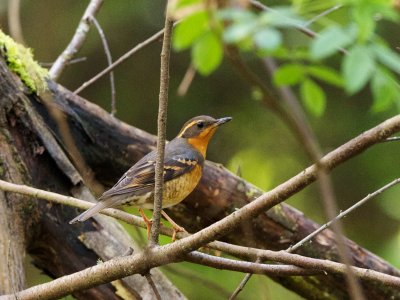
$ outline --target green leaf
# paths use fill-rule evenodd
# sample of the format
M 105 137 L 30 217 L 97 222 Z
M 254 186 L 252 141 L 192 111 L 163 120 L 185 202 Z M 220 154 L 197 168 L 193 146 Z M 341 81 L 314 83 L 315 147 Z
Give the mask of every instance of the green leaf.
M 352 10 L 352 14 L 353 20 L 357 23 L 359 31 L 358 37 L 359 41 L 364 42 L 368 40 L 374 33 L 375 29 L 377 23 L 374 17 L 375 11 L 374 13 L 371 9 L 371 5 L 367 3 L 366 3 L 358 5 L 358 6 Z
M 311 48 L 311 56 L 315 59 L 319 60 L 327 57 L 337 52 L 338 48 L 343 47 L 351 43 L 354 38 L 352 34 L 350 34 L 338 26 L 332 26 L 322 31 L 319 36 L 312 41 Z
M 193 5 L 201 3 L 201 0 L 179 0 L 178 2 L 177 0 L 176 6 L 177 8 L 181 8 L 187 6 Z
M 302 101 L 307 110 L 316 117 L 320 117 L 324 113 L 326 106 L 326 97 L 324 92 L 315 82 L 310 79 L 305 79 L 300 87 L 300 92 Z
M 296 26 L 303 26 L 304 22 L 295 12 L 292 7 L 276 7 L 272 10 L 268 11 L 264 11 L 260 16 L 260 23 L 266 25 L 272 25 L 272 27 L 283 28 L 292 28 Z
M 195 13 L 191 15 L 185 19 L 177 25 L 174 31 L 173 38 L 173 45 L 176 50 L 182 50 L 187 48 L 191 46 L 194 41 L 198 38 L 207 30 L 208 18 L 206 11 L 200 11 L 202 12 Z
M 345 88 L 348 93 L 353 94 L 359 91 L 363 88 L 370 78 L 373 72 L 375 67 L 375 63 L 373 54 L 368 48 L 364 46 L 356 45 L 350 50 L 348 55 L 346 55 L 342 64 L 342 70 L 345 82 Z
M 371 89 L 373 96 L 374 102 L 372 108 L 371 108 L 373 112 L 381 112 L 386 110 L 395 102 L 396 98 L 400 97 L 400 87 L 396 82 L 393 76 L 390 72 L 383 69 L 378 69 L 374 74 L 371 81 Z
M 217 11 L 217 17 L 222 20 L 225 21 L 234 21 L 238 22 L 243 21 L 250 21 L 255 19 L 256 15 L 250 11 L 248 10 L 241 9 L 235 8 L 228 8 L 220 11 Z
M 192 58 L 194 66 L 198 70 L 200 74 L 204 75 L 208 75 L 216 69 L 220 64 L 222 60 L 223 56 L 223 50 L 222 45 L 219 39 L 216 34 L 210 31 L 205 34 L 199 39 L 197 40 L 192 49 Z
M 304 68 L 302 65 L 298 64 L 285 64 L 275 71 L 274 76 L 274 81 L 275 85 L 280 86 L 294 85 L 300 82 L 304 77 Z
M 224 41 L 228 43 L 237 43 L 243 40 L 251 35 L 254 31 L 257 25 L 256 22 L 241 22 L 233 24 L 224 30 L 223 37 Z
M 313 66 L 308 66 L 307 69 L 307 73 L 314 77 L 315 78 L 335 86 L 339 87 L 343 87 L 343 80 L 339 73 L 335 70 L 331 68 L 324 66 L 319 66 L 315 65 Z
M 373 45 L 373 50 L 379 62 L 381 63 L 393 71 L 399 74 L 400 74 L 400 55 L 392 50 L 386 46 L 382 45 Z
M 253 39 L 254 37 L 254 41 L 255 45 L 261 49 L 266 50 L 273 50 L 277 48 L 281 45 L 282 39 L 280 32 L 276 30 L 267 28 L 262 30 L 255 33 Z

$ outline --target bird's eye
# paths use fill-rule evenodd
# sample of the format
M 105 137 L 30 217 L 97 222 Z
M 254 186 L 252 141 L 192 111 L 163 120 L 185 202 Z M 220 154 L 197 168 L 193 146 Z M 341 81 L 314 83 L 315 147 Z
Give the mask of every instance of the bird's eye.
M 200 129 L 204 127 L 204 122 L 201 121 L 197 123 L 197 127 L 200 128 Z

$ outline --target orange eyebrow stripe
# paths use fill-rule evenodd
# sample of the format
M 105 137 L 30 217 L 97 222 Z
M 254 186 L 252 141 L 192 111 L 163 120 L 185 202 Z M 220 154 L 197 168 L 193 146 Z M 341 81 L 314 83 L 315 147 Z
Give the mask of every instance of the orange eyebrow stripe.
M 180 133 L 179 133 L 177 137 L 182 137 L 183 133 L 189 128 L 191 127 L 198 122 L 198 120 L 194 120 L 196 121 L 193 121 L 183 128 Z

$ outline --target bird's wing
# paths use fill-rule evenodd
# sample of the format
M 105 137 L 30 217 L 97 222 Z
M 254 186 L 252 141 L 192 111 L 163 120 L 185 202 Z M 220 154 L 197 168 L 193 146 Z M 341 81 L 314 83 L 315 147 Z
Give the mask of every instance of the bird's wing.
M 136 192 L 139 194 L 146 193 L 154 188 L 155 180 L 155 166 L 156 164 L 154 160 L 145 160 L 145 161 L 138 163 L 125 173 L 115 186 L 103 194 L 99 199 L 100 200 L 108 198 L 117 195 L 127 194 Z M 171 180 L 184 174 L 192 170 L 199 162 L 195 156 L 191 155 L 180 154 L 178 155 L 174 155 L 165 159 L 164 164 L 164 182 Z
M 123 195 L 134 194 L 139 195 L 144 194 L 153 190 L 155 182 L 155 162 L 153 153 L 150 155 L 146 156 L 124 174 L 114 187 L 107 191 L 99 198 L 99 202 L 94 206 L 73 219 L 69 224 L 72 224 L 78 221 L 84 221 L 105 208 L 116 206 Z M 198 156 L 194 153 L 189 151 L 185 154 L 173 154 L 165 158 L 164 163 L 164 181 L 168 181 L 180 176 L 192 170 L 197 165 L 202 163 L 201 157 Z

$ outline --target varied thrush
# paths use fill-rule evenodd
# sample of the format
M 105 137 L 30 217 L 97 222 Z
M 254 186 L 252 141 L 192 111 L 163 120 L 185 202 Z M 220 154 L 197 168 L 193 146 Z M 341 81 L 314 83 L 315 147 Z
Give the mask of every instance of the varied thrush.
M 192 192 L 199 182 L 201 177 L 208 144 L 211 138 L 219 126 L 231 120 L 231 117 L 216 119 L 209 116 L 197 116 L 186 122 L 177 136 L 173 140 L 166 144 L 165 150 L 163 178 L 164 182 L 163 189 L 163 200 L 162 207 L 165 208 L 178 204 Z M 148 235 L 151 227 L 151 222 L 144 214 L 142 208 L 153 209 L 155 178 L 156 150 L 153 150 L 141 159 L 126 172 L 113 187 L 102 194 L 98 203 L 72 220 L 70 224 L 80 221 L 84 221 L 99 212 L 104 208 L 128 205 L 139 207 L 139 211 L 147 225 Z M 173 225 L 175 233 L 182 230 L 166 213 L 162 211 L 163 216 Z

